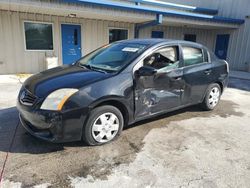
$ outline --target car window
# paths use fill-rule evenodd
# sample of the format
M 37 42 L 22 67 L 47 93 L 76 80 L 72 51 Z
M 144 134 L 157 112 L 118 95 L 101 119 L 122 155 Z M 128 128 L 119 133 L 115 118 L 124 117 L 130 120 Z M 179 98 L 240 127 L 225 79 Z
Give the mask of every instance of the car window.
M 171 47 L 166 47 L 159 50 L 158 50 L 144 59 L 143 64 L 143 66 L 149 66 L 154 68 L 160 71 L 165 71 L 180 67 L 179 66 L 178 48 L 177 46 L 173 46 Z
M 91 68 L 97 69 L 101 69 L 107 71 L 115 71 L 115 72 L 120 70 L 125 66 L 131 62 L 132 60 L 138 56 L 146 49 L 147 45 L 142 44 L 130 43 L 113 43 L 113 44 L 100 48 L 93 52 L 87 55 L 78 61 L 79 65 L 93 67 Z
M 182 50 L 183 48 L 183 53 L 184 65 L 186 66 L 193 65 L 201 63 L 205 62 L 204 61 L 203 54 L 201 49 L 192 47 L 183 47 Z

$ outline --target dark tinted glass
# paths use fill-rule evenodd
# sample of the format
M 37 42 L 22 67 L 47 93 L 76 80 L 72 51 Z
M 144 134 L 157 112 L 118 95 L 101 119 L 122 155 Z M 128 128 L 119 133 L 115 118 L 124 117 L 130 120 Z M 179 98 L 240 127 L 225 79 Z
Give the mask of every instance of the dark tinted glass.
M 184 36 L 184 40 L 194 42 L 196 42 L 196 35 L 192 34 L 185 34 Z
M 116 41 L 128 39 L 128 30 L 122 29 L 110 29 L 109 32 L 109 43 L 115 42 Z
M 203 57 L 202 50 L 198 48 L 188 47 L 183 47 L 183 51 L 184 65 L 187 66 L 197 64 L 204 62 Z
M 24 25 L 25 30 L 26 48 L 28 50 L 53 50 L 53 39 L 52 28 L 52 24 L 38 23 L 25 22 Z
M 152 31 L 151 36 L 151 38 L 163 38 L 164 36 L 164 32 L 160 31 Z

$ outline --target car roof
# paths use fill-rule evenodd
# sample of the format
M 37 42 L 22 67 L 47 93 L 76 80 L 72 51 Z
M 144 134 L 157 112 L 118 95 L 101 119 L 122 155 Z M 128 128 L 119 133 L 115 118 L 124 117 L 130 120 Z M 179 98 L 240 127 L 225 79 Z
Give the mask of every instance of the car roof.
M 147 39 L 132 39 L 119 41 L 119 43 L 129 43 L 129 44 L 133 43 L 152 46 L 159 44 L 166 44 L 170 43 L 168 44 L 173 44 L 173 43 L 186 45 L 199 47 L 203 47 L 204 46 L 200 44 L 195 42 L 186 41 L 182 40 L 168 39 L 162 39 L 151 38 Z

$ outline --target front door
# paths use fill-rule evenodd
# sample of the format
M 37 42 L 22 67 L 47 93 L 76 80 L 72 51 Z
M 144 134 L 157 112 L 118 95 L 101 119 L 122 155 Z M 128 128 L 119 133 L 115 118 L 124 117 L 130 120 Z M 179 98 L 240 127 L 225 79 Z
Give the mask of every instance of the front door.
M 73 63 L 81 57 L 81 26 L 79 25 L 63 24 L 61 25 L 62 37 L 62 52 L 63 64 L 71 64 Z
M 178 46 L 169 46 L 160 49 L 156 51 L 147 57 L 143 61 L 143 67 L 147 67 L 152 68 L 156 72 L 152 75 L 141 75 L 139 70 L 135 71 L 135 117 L 138 119 L 142 118 L 148 115 L 154 114 L 166 111 L 173 108 L 177 107 L 181 104 L 181 100 L 182 88 L 184 84 L 182 78 L 182 70 L 179 66 L 179 50 Z
M 227 56 L 227 52 L 228 48 L 229 40 L 230 35 L 228 34 L 219 34 L 221 35 L 217 35 L 216 43 L 215 54 L 216 54 L 218 58 L 226 60 Z

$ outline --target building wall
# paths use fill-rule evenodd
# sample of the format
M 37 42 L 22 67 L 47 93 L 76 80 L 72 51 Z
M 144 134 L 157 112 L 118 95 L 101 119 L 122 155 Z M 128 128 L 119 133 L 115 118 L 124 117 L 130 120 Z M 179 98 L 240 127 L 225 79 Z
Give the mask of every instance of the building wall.
M 239 70 L 246 71 L 249 65 L 250 61 L 250 55 L 249 50 L 250 52 L 250 29 L 246 29 L 247 27 L 250 28 L 250 21 L 247 21 L 244 26 L 239 28 L 239 30 L 231 29 L 213 29 L 209 30 L 205 29 L 190 28 L 180 27 L 160 26 L 156 26 L 151 28 L 147 28 L 140 31 L 140 38 L 150 38 L 152 30 L 160 31 L 164 31 L 164 38 L 171 39 L 175 39 L 184 40 L 184 34 L 195 34 L 197 37 L 197 42 L 203 44 L 209 48 L 213 51 L 215 51 L 216 39 L 217 34 L 230 34 L 230 38 L 229 43 L 227 55 L 227 60 L 229 63 L 231 70 Z
M 249 0 L 190 0 L 186 1 L 180 0 L 160 0 L 163 1 L 172 3 L 183 4 L 198 7 L 209 8 L 214 9 L 218 9 L 219 11 L 218 15 L 221 16 L 236 18 L 244 18 L 246 14 L 247 15 L 250 14 L 250 4 Z
M 134 38 L 134 20 L 123 22 L 99 20 L 80 18 L 71 18 L 62 16 L 58 16 L 38 14 L 6 11 L 0 10 L 0 74 L 13 73 L 20 73 L 24 72 L 33 73 L 46 69 L 45 57 L 52 55 L 59 57 L 59 63 L 62 63 L 61 44 L 61 31 L 60 27 L 61 23 L 72 23 L 81 24 L 82 28 L 82 53 L 83 55 L 98 47 L 108 43 L 108 28 L 111 27 L 125 28 L 129 29 L 129 38 Z M 230 37 L 227 62 L 228 61 L 231 69 L 238 70 L 246 70 L 249 63 L 250 65 L 250 38 L 250 19 L 246 17 L 245 22 L 239 29 L 232 30 L 226 29 L 217 30 L 219 29 L 202 29 L 181 27 L 165 26 L 157 26 L 153 28 L 149 28 L 143 29 L 140 33 L 140 38 L 150 38 L 152 30 L 162 30 L 165 34 L 165 38 L 182 39 L 184 34 L 197 34 L 197 42 L 201 43 L 214 50 L 217 34 L 222 34 L 229 33 Z M 25 51 L 24 46 L 24 36 L 23 21 L 27 20 L 47 22 L 54 23 L 54 52 L 36 51 Z M 219 10 L 219 15 L 222 16 L 237 18 L 245 18 L 246 15 L 250 15 L 250 5 L 249 0 L 241 0 L 237 1 L 229 0 L 211 0 L 207 1 L 201 0 L 192 0 L 183 2 L 183 0 L 164 0 L 170 2 L 209 8 L 214 8 Z M 49 0 L 47 3 L 51 3 Z
M 226 33 L 230 34 L 230 38 L 227 55 L 227 60 L 230 65 L 230 69 L 246 71 L 250 65 L 250 53 L 248 53 L 250 50 L 250 18 L 245 17 L 250 15 L 250 0 L 190 0 L 186 1 L 180 0 L 160 0 L 166 2 L 192 6 L 196 7 L 200 7 L 214 9 L 218 9 L 218 16 L 233 18 L 238 18 L 245 19 L 245 23 L 238 28 L 240 29 L 230 30 L 217 30 L 189 29 L 190 33 L 191 32 L 197 33 L 197 42 L 199 42 L 206 45 L 214 50 L 216 38 L 216 34 L 222 34 Z M 166 33 L 165 38 L 174 38 L 183 39 L 182 33 L 186 30 L 181 28 L 167 27 L 157 27 L 160 28 L 165 28 Z M 147 28 L 142 33 L 142 37 L 150 37 L 149 31 L 153 28 Z M 168 9 L 163 7 L 148 5 L 144 5 L 142 2 L 142 6 L 152 7 L 160 9 Z M 127 0 L 118 0 L 121 2 L 125 2 Z M 205 38 L 210 39 L 205 43 L 203 42 L 207 40 Z M 207 35 L 208 36 L 198 37 L 203 35 Z M 172 30 L 175 33 L 171 33 Z
M 164 38 L 168 39 L 172 39 L 183 40 L 184 38 L 184 34 L 195 34 L 197 42 L 202 44 L 213 50 L 215 49 L 216 37 L 217 33 L 230 33 L 230 31 L 222 30 L 210 30 L 204 29 L 190 28 L 180 27 L 160 26 L 154 26 L 156 27 L 147 28 L 140 31 L 140 38 L 150 38 L 151 36 L 151 32 L 154 31 L 163 31 L 164 33 Z
M 227 60 L 230 64 L 230 68 L 236 70 L 243 70 L 243 71 L 247 70 L 250 65 L 250 18 L 246 18 L 246 16 L 250 16 L 250 1 L 248 0 L 191 0 L 187 1 L 179 0 L 161 0 L 163 1 L 188 5 L 207 8 L 218 9 L 219 12 L 218 15 L 221 16 L 233 18 L 238 18 L 245 19 L 245 23 L 238 29 L 232 31 L 230 37 Z
M 0 11 L 0 74 L 19 73 L 35 73 L 42 70 L 46 69 L 45 57 L 53 55 L 59 58 L 59 63 L 63 62 L 62 61 L 61 46 L 61 23 L 71 23 L 80 24 L 82 29 L 81 31 L 82 39 L 82 55 L 86 54 L 95 49 L 99 47 L 108 43 L 108 28 L 110 27 L 125 28 L 129 29 L 129 38 L 134 38 L 134 24 L 122 22 L 116 22 L 110 21 L 98 20 L 79 18 L 72 18 L 46 15 L 16 12 Z M 25 47 L 23 22 L 28 20 L 33 21 L 48 22 L 53 23 L 54 45 L 54 49 L 52 52 L 40 51 L 26 51 Z

